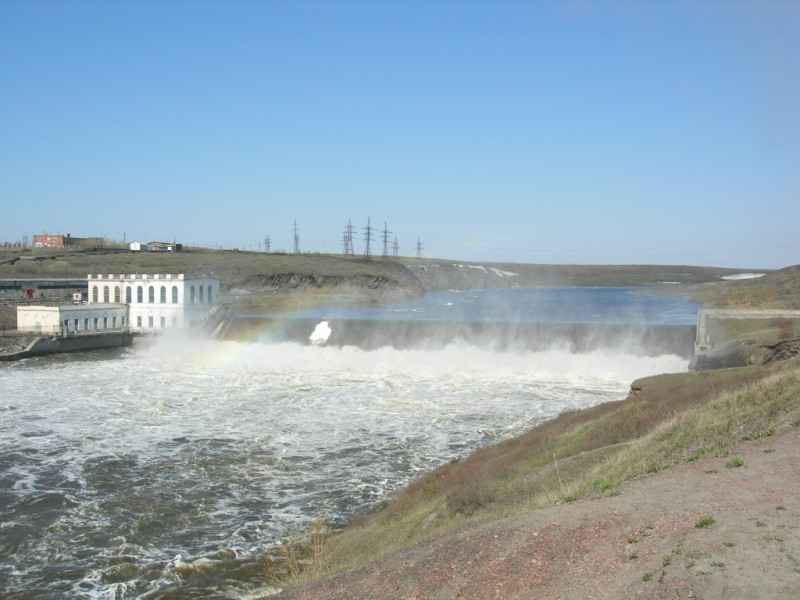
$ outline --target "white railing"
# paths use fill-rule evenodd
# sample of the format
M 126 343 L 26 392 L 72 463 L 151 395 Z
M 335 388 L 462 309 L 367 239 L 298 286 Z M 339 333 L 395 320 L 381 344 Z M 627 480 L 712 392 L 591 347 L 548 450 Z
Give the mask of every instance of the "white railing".
M 93 280 L 184 280 L 184 274 L 152 274 L 130 273 L 124 274 L 92 274 L 88 275 L 88 279 Z

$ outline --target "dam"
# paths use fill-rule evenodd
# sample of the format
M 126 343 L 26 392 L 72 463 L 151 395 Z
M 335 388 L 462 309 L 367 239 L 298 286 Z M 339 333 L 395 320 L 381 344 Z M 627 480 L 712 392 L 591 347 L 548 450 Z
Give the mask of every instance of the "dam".
M 640 294 L 640 288 L 555 287 L 436 292 L 414 300 L 382 306 L 322 308 L 317 307 L 287 315 L 237 315 L 228 331 L 228 339 L 254 341 L 307 343 L 317 324 L 325 320 L 332 330 L 324 343 L 336 346 L 353 346 L 370 350 L 386 346 L 398 349 L 439 349 L 456 342 L 501 351 L 540 351 L 557 347 L 569 352 L 588 352 L 606 348 L 624 349 L 635 354 L 651 356 L 671 354 L 690 359 L 694 351 L 698 305 L 684 299 Z

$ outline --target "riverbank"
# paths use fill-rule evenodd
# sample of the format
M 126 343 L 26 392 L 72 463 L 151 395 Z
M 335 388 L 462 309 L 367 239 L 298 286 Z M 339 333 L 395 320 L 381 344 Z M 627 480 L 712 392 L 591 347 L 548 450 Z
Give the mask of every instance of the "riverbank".
M 669 470 L 624 484 L 612 495 L 578 501 L 470 527 L 396 553 L 316 585 L 287 591 L 278 597 L 306 600 L 397 598 L 482 600 L 487 598 L 520 599 L 543 598 L 617 600 L 621 598 L 695 598 L 737 600 L 760 598 L 792 600 L 800 595 L 798 577 L 800 494 L 800 430 L 794 429 L 754 441 L 742 442 L 728 448 L 729 455 L 742 462 L 741 468 L 727 465 L 734 459 L 709 454 L 697 460 L 678 464 Z
M 463 461 L 447 465 L 409 485 L 379 514 L 354 525 L 330 540 L 319 556 L 318 572 L 341 575 L 284 591 L 278 598 L 311 599 L 397 597 L 402 598 L 613 598 L 630 597 L 793 598 L 800 592 L 797 575 L 800 570 L 800 471 L 797 465 L 800 451 L 800 358 L 769 366 L 658 376 L 635 382 L 627 399 L 561 415 L 519 437 L 479 451 Z

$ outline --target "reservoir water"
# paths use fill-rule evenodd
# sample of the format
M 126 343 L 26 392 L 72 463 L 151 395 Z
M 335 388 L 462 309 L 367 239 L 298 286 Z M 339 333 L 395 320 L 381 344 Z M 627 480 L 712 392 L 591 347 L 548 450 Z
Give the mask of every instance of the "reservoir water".
M 299 314 L 292 329 L 285 320 L 266 319 L 253 324 L 260 333 L 247 342 L 165 338 L 147 347 L 48 357 L 0 364 L 0 595 L 4 598 L 253 598 L 269 591 L 262 557 L 283 537 L 301 531 L 310 520 L 320 517 L 339 527 L 356 514 L 367 512 L 415 476 L 487 443 L 513 436 L 562 411 L 625 397 L 631 380 L 651 374 L 686 370 L 689 359 L 684 351 L 658 351 L 657 332 L 690 327 L 696 320 L 697 306 L 679 299 L 648 296 L 621 289 L 562 288 L 550 290 L 517 290 L 433 294 L 410 303 L 350 311 L 312 308 Z M 596 325 L 608 326 L 614 343 L 577 346 L 573 342 Z M 317 344 L 308 339 L 323 319 L 331 332 Z M 648 330 L 649 351 L 643 351 L 636 330 Z M 493 328 L 513 343 L 488 343 Z M 440 339 L 436 344 L 418 343 L 431 331 Z M 542 338 L 567 331 L 569 341 Z M 372 337 L 372 342 L 358 344 L 361 333 Z

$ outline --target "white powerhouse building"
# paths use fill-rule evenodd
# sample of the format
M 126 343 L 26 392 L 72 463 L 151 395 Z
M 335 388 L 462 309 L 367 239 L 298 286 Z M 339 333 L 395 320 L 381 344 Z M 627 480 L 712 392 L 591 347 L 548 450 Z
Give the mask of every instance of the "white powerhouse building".
M 88 276 L 88 302 L 84 304 L 78 302 L 68 305 L 18 305 L 17 310 L 17 326 L 19 331 L 61 336 L 69 336 L 110 331 L 154 332 L 168 328 L 189 328 L 201 322 L 218 305 L 220 292 L 220 280 L 217 276 L 201 277 L 187 277 L 182 274 L 99 274 Z
M 182 328 L 194 326 L 219 302 L 220 288 L 220 280 L 217 276 L 195 277 L 187 277 L 183 274 L 94 274 L 88 276 L 88 304 L 126 304 L 129 309 L 128 321 L 133 332 L 152 332 L 167 328 Z

